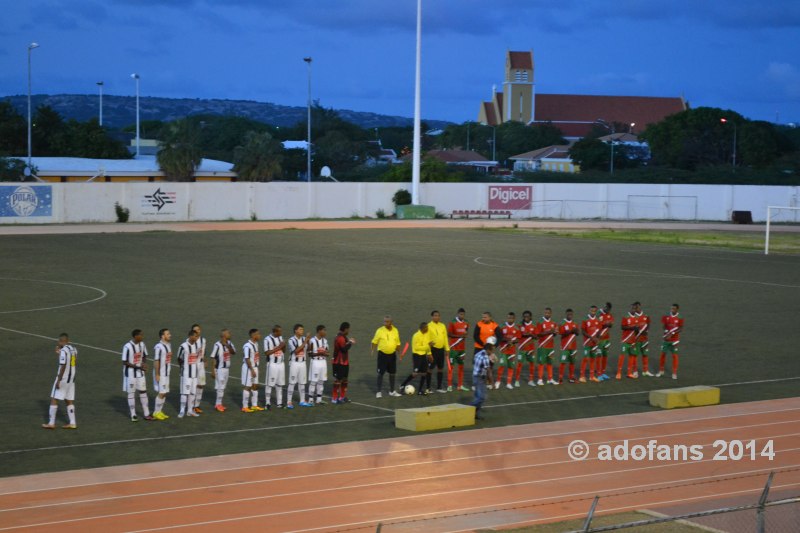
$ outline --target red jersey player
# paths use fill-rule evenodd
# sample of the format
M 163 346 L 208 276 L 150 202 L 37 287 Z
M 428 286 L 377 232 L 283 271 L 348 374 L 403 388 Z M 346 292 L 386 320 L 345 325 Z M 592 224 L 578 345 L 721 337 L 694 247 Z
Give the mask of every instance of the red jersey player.
M 343 322 L 340 326 L 337 336 L 334 342 L 334 348 L 332 366 L 332 371 L 334 379 L 332 394 L 332 404 L 339 404 L 350 403 L 347 393 L 349 370 L 349 350 L 355 342 L 355 339 L 348 337 L 350 328 L 349 322 Z
M 529 374 L 528 385 L 535 386 L 535 370 L 534 365 L 536 361 L 535 345 L 536 325 L 532 320 L 532 312 L 527 310 L 523 312 L 523 319 L 519 326 L 521 338 L 517 348 L 517 363 L 515 379 L 515 386 L 519 386 L 520 379 L 524 363 L 528 362 Z
M 654 376 L 649 370 L 649 330 L 651 321 L 649 316 L 644 313 L 642 307 L 641 302 L 635 302 L 639 329 L 637 333 L 637 343 L 638 351 L 642 358 L 642 375 L 650 377 Z
M 553 356 L 555 349 L 554 337 L 558 332 L 558 326 L 552 319 L 552 310 L 548 306 L 544 311 L 544 315 L 541 320 L 537 323 L 536 335 L 538 339 L 537 357 L 539 366 L 538 371 L 539 378 L 537 384 L 544 385 L 543 377 L 545 366 L 547 367 L 548 377 L 548 384 L 559 385 L 553 378 Z
M 559 334 L 561 337 L 561 352 L 559 372 L 559 383 L 563 383 L 565 367 L 569 363 L 569 370 L 568 379 L 569 383 L 575 383 L 574 373 L 575 369 L 575 355 L 577 351 L 577 344 L 578 326 L 573 320 L 573 309 L 567 309 L 565 313 L 565 318 L 562 322 L 559 328 Z
M 514 373 L 516 365 L 517 351 L 517 346 L 521 337 L 521 333 L 516 323 L 516 316 L 514 312 L 509 312 L 506 321 L 501 327 L 502 337 L 503 341 L 500 347 L 500 355 L 499 366 L 507 368 L 507 382 L 506 387 L 513 390 Z M 498 389 L 501 383 L 503 370 L 498 368 L 497 376 L 494 389 Z
M 678 361 L 678 346 L 680 342 L 680 335 L 683 329 L 684 320 L 679 313 L 679 305 L 675 302 L 671 307 L 669 314 L 662 317 L 661 321 L 664 330 L 662 347 L 660 357 L 659 371 L 656 376 L 660 377 L 664 374 L 666 358 L 666 352 L 672 352 L 672 379 L 677 379 Z
M 583 355 L 580 372 L 579 381 L 584 384 L 587 381 L 586 376 L 587 365 L 589 369 L 589 381 L 599 382 L 595 374 L 599 342 L 599 335 L 602 328 L 597 306 L 592 305 L 586 318 L 581 322 L 581 330 L 584 338 L 583 345 Z
M 459 308 L 456 316 L 448 325 L 448 340 L 450 349 L 449 353 L 450 363 L 448 366 L 448 392 L 453 391 L 453 369 L 456 365 L 458 369 L 457 379 L 458 383 L 456 389 L 462 391 L 470 390 L 464 386 L 464 361 L 466 350 L 466 340 L 469 330 L 469 324 L 465 319 L 465 312 L 464 308 Z
M 607 368 L 608 357 L 611 345 L 610 336 L 610 329 L 613 328 L 614 318 L 611 313 L 612 305 L 610 302 L 606 302 L 604 308 L 600 310 L 600 318 L 602 326 L 599 336 L 599 351 L 600 353 L 599 366 L 597 370 L 597 376 L 600 381 L 610 379 L 606 372 Z
M 638 318 L 635 313 L 636 309 L 635 304 L 631 304 L 630 310 L 626 316 L 622 318 L 621 324 L 622 338 L 621 353 L 618 362 L 616 377 L 617 380 L 621 379 L 624 364 L 627 357 L 627 377 L 635 379 L 638 376 L 634 373 L 636 369 L 636 357 L 638 353 L 637 343 L 638 323 Z

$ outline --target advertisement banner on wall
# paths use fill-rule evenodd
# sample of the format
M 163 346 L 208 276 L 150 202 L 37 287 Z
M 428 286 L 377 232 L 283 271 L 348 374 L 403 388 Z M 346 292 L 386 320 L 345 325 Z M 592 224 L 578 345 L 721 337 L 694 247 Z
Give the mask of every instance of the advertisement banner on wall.
M 0 185 L 0 217 L 52 217 L 52 185 L 33 185 L 23 184 L 21 185 Z
M 488 189 L 488 208 L 491 210 L 527 210 L 531 209 L 533 198 L 533 185 L 490 185 Z
M 141 196 L 141 215 L 147 215 L 164 216 L 176 214 L 177 210 L 178 193 L 174 190 L 170 190 L 162 186 L 154 186 L 152 191 L 147 192 Z

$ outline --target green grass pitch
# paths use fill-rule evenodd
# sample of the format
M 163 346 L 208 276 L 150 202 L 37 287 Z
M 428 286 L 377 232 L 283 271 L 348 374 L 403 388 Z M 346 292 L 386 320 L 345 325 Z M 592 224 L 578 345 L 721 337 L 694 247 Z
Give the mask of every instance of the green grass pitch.
M 648 411 L 646 391 L 676 385 L 723 384 L 723 403 L 795 396 L 800 375 L 797 353 L 797 318 L 800 314 L 800 257 L 651 244 L 599 241 L 517 233 L 450 229 L 356 230 L 110 234 L 8 237 L 0 238 L 0 375 L 3 381 L 0 415 L 5 436 L 0 441 L 0 476 L 409 435 L 393 427 L 393 408 L 468 400 L 469 393 L 374 399 L 375 362 L 369 358 L 369 340 L 386 312 L 393 315 L 405 342 L 417 324 L 437 308 L 447 320 L 463 305 L 472 324 L 487 309 L 501 322 L 508 310 L 533 310 L 536 317 L 549 305 L 559 320 L 568 306 L 581 318 L 590 304 L 612 300 L 617 321 L 610 367 L 615 369 L 619 338 L 619 318 L 632 300 L 641 300 L 656 324 L 672 302 L 679 302 L 686 320 L 679 381 L 649 378 L 592 384 L 491 391 L 484 427 Z M 223 415 L 207 409 L 201 418 L 134 424 L 129 421 L 118 352 L 135 326 L 144 330 L 151 353 L 159 327 L 171 328 L 175 350 L 192 322 L 201 322 L 210 345 L 221 327 L 230 327 L 240 348 L 251 326 L 266 332 L 276 322 L 288 330 L 297 321 L 309 328 L 325 323 L 332 337 L 340 321 L 349 320 L 358 343 L 352 352 L 350 398 L 358 403 L 244 415 L 237 411 L 242 395 L 236 379 L 230 379 L 226 402 L 232 409 Z M 77 384 L 78 431 L 41 430 L 57 365 L 51 338 L 67 330 L 79 349 Z M 178 373 L 174 374 L 166 413 L 176 415 Z M 410 356 L 399 366 L 398 381 L 410 372 Z M 102 296 L 106 297 L 83 305 L 58 307 Z M 208 408 L 214 394 L 208 386 L 203 400 Z M 238 356 L 230 375 L 239 376 Z M 658 335 L 652 335 L 653 352 L 657 352 Z

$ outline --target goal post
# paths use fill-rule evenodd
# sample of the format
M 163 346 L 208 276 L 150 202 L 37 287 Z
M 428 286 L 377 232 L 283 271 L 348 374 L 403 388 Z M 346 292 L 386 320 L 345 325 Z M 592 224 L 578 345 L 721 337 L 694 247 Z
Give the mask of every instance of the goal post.
M 796 223 L 800 222 L 800 207 L 782 206 L 767 206 L 764 252 L 765 256 L 769 254 L 769 249 L 771 225 L 772 221 L 779 223 Z

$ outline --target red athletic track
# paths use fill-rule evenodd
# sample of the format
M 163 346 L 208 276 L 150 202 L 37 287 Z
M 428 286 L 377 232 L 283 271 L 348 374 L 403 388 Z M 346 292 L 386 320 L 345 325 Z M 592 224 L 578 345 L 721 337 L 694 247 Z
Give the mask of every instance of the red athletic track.
M 170 529 L 225 531 L 245 528 L 249 531 L 373 531 L 380 521 L 386 531 L 456 531 L 550 522 L 585 516 L 594 495 L 601 495 L 598 515 L 637 509 L 658 509 L 692 502 L 713 509 L 721 501 L 739 497 L 755 502 L 770 470 L 777 471 L 772 490 L 788 495 L 800 495 L 800 398 L 436 434 L 216 457 L 0 479 L 0 530 L 60 531 L 144 531 Z M 704 462 L 570 460 L 565 447 L 574 439 L 582 439 L 593 445 L 628 439 L 633 444 L 646 444 L 651 437 L 661 444 L 706 444 Z M 758 440 L 758 451 L 767 439 L 774 439 L 775 460 L 711 461 L 710 444 L 717 439 Z

